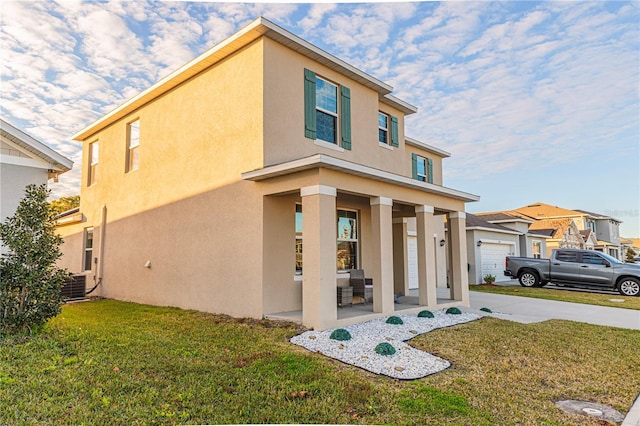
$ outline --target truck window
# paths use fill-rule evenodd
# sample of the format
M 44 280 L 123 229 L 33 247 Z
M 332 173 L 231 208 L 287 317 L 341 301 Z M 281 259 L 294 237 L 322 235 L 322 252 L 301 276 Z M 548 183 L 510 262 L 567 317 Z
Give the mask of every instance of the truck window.
M 600 256 L 594 253 L 583 253 L 582 256 L 582 263 L 599 265 L 603 265 L 607 262 Z
M 577 263 L 578 261 L 578 254 L 577 252 L 567 251 L 558 251 L 556 254 L 556 260 L 564 262 L 570 262 Z

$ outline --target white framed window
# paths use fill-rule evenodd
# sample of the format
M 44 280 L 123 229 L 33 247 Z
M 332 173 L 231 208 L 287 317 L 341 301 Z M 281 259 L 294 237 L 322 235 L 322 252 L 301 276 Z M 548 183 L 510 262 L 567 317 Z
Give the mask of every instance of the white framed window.
M 139 120 L 135 120 L 127 125 L 127 151 L 126 168 L 126 172 L 137 170 L 139 165 L 139 156 L 140 134 L 140 124 Z
M 296 205 L 295 220 L 295 232 L 296 244 L 295 248 L 296 258 L 295 266 L 297 275 L 302 274 L 302 205 L 297 203 Z
M 93 251 L 93 244 L 94 228 L 85 228 L 84 232 L 83 265 L 83 271 L 89 271 L 92 269 Z
M 379 138 L 379 142 L 383 144 L 390 144 L 389 132 L 389 128 L 390 120 L 388 115 L 378 111 L 378 125 L 379 133 L 378 131 Z
M 532 244 L 532 250 L 533 258 L 537 258 L 537 259 L 541 258 L 541 242 L 537 241 L 533 241 Z
M 97 172 L 99 156 L 99 145 L 98 140 L 89 144 L 89 150 L 88 148 L 89 156 L 89 166 L 87 176 L 87 186 L 93 185 L 97 183 Z
M 358 228 L 358 222 L 357 211 L 351 210 L 337 210 L 337 270 L 342 271 L 352 269 L 358 269 L 358 251 L 359 247 Z
M 416 171 L 417 179 L 423 181 L 427 181 L 427 163 L 426 158 L 419 156 L 417 156 L 417 166 Z
M 316 123 L 317 139 L 334 144 L 338 144 L 338 86 L 323 79 L 316 76 Z

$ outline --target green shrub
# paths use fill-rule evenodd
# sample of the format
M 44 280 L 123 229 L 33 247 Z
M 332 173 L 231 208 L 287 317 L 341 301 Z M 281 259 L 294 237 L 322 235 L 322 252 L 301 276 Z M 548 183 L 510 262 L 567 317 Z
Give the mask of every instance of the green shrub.
M 396 316 L 390 316 L 386 321 L 387 324 L 402 325 L 403 323 L 402 319 L 400 317 Z
M 446 310 L 446 314 L 458 315 L 463 313 L 456 307 L 451 307 Z
M 494 312 L 490 309 L 485 307 L 484 307 L 479 310 L 490 313 Z
M 17 333 L 37 330 L 48 320 L 60 313 L 63 300 L 60 291 L 68 275 L 67 271 L 56 266 L 56 262 L 62 255 L 60 248 L 64 240 L 55 232 L 56 220 L 56 213 L 46 200 L 49 193 L 44 184 L 39 186 L 31 184 L 26 187 L 24 198 L 20 201 L 13 217 L 9 217 L 0 226 L 0 238 L 6 250 L 0 261 L 0 334 Z
M 350 333 L 346 329 L 340 328 L 333 331 L 330 336 L 330 339 L 341 341 L 344 341 L 351 340 L 352 337 Z
M 422 310 L 418 315 L 418 317 L 425 318 L 434 318 L 434 316 L 432 312 L 428 310 Z
M 375 352 L 381 355 L 385 356 L 389 356 L 395 354 L 396 350 L 395 349 L 392 345 L 387 342 L 383 342 L 378 344 L 375 348 Z
M 488 284 L 492 284 L 495 282 L 496 278 L 496 277 L 490 274 L 489 274 L 485 276 L 484 277 L 484 282 Z

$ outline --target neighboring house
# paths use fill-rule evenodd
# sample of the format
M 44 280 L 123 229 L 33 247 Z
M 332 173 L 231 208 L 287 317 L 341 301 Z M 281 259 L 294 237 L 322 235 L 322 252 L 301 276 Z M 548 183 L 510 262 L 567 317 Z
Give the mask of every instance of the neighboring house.
M 536 220 L 563 219 L 572 219 L 579 230 L 590 230 L 595 233 L 597 241 L 594 247 L 595 250 L 601 251 L 622 260 L 622 252 L 620 242 L 619 226 L 623 221 L 608 216 L 581 210 L 571 210 L 539 202 L 515 209 L 508 212 L 520 216 L 524 218 Z
M 580 233 L 583 239 L 584 243 L 584 248 L 588 250 L 595 250 L 595 248 L 598 244 L 595 234 L 591 229 L 586 229 L 588 230 L 580 230 Z
M 20 201 L 25 195 L 24 191 L 27 185 L 32 184 L 39 185 L 46 184 L 50 178 L 57 182 L 58 175 L 70 170 L 74 164 L 71 160 L 61 155 L 33 137 L 4 120 L 0 118 L 0 134 L 1 144 L 0 167 L 0 191 L 1 195 L 0 212 L 0 219 L 3 223 L 7 217 L 13 216 Z M 0 246 L 0 252 L 4 248 Z
M 392 87 L 264 19 L 260 18 L 73 136 L 83 144 L 81 210 L 58 228 L 65 239 L 63 263 L 70 271 L 86 273 L 89 285 L 100 283 L 95 294 L 110 298 L 258 318 L 288 314 L 310 328 L 323 329 L 395 313 L 394 293 L 408 289 L 408 238 L 415 237 L 417 277 L 416 306 L 403 313 L 468 304 L 465 203 L 479 200 L 477 196 L 442 186 L 442 161 L 448 153 L 405 136 L 405 117 L 417 111 L 415 107 L 391 95 Z M 349 317 L 337 308 L 337 287 L 348 284 L 349 269 L 363 269 L 373 284 L 373 302 L 360 317 Z M 446 301 L 436 299 L 438 250 L 445 252 L 451 290 Z M 438 233 L 446 217 L 449 229 L 444 243 Z M 415 236 L 406 228 L 415 220 Z
M 529 227 L 530 231 L 542 235 L 548 235 L 546 242 L 546 246 L 547 250 L 546 257 L 550 257 L 552 249 L 569 248 L 585 249 L 585 242 L 578 228 L 573 219 L 566 218 L 564 219 L 545 219 L 536 221 Z
M 530 225 L 534 222 L 505 212 L 489 212 L 485 213 L 467 214 L 467 245 L 469 264 L 469 283 L 482 283 L 485 276 L 489 274 L 495 276 L 496 282 L 507 281 L 511 278 L 504 276 L 505 256 L 516 256 L 541 258 L 546 256 L 546 240 L 547 236 L 530 230 Z

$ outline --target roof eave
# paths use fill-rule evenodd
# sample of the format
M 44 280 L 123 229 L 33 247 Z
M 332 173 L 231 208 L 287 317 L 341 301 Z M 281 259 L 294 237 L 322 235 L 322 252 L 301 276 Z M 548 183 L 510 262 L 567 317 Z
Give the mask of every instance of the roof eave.
M 361 176 L 380 181 L 424 191 L 453 198 L 467 202 L 472 202 L 479 201 L 480 197 L 472 194 L 441 186 L 415 180 L 411 178 L 380 170 L 321 154 L 317 154 L 312 156 L 255 170 L 242 173 L 242 179 L 252 181 L 261 181 L 275 177 L 285 175 L 316 168 L 325 168 L 339 171 L 352 175 Z
M 232 53 L 244 47 L 263 36 L 266 36 L 290 48 L 295 51 L 345 75 L 350 78 L 378 92 L 382 98 L 392 92 L 393 87 L 369 75 L 338 58 L 328 53 L 264 18 L 260 17 L 180 68 L 168 75 L 137 95 L 131 98 L 102 117 L 72 136 L 73 140 L 82 141 L 90 137 L 102 129 L 134 111 L 143 105 L 174 88 L 223 59 Z M 388 101 L 393 102 L 401 109 L 416 112 L 416 108 L 392 96 Z

